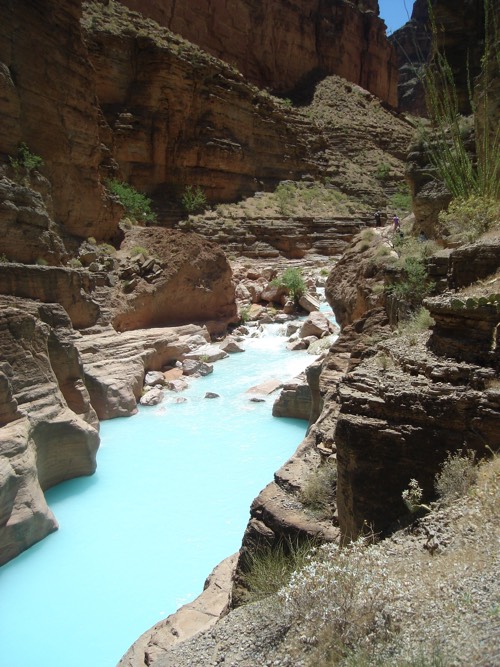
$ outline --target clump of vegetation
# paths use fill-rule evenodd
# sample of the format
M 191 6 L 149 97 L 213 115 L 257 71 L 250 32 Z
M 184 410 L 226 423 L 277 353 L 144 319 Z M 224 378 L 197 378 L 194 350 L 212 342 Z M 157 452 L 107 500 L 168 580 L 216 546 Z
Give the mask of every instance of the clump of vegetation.
M 135 246 L 131 249 L 130 253 L 132 257 L 140 255 L 143 255 L 145 258 L 149 256 L 149 253 L 147 249 L 141 246 Z
M 472 242 L 490 230 L 500 227 L 500 200 L 477 195 L 472 195 L 465 199 L 461 198 L 453 200 L 446 211 L 441 211 L 439 215 L 439 221 L 444 232 L 448 234 L 452 239 L 461 242 Z
M 387 292 L 406 302 L 415 307 L 421 303 L 424 297 L 430 293 L 434 286 L 433 282 L 429 280 L 426 268 L 422 260 L 415 257 L 408 257 L 404 259 L 402 270 L 402 278 L 395 283 L 387 286 Z
M 115 254 L 116 253 L 116 249 L 111 244 L 105 243 L 103 243 L 99 245 L 99 250 L 105 254 L 111 256 Z
M 246 602 L 256 602 L 276 593 L 288 583 L 293 572 L 300 571 L 307 561 L 308 555 L 314 547 L 310 541 L 296 542 L 289 540 L 282 540 L 277 545 L 261 546 L 256 553 L 247 553 L 245 557 L 246 563 L 246 570 L 243 574 L 243 582 L 247 589 Z
M 316 469 L 307 476 L 304 486 L 300 494 L 300 500 L 304 506 L 311 510 L 320 518 L 327 518 L 331 516 L 334 502 L 337 480 L 337 467 L 335 462 L 327 462 Z
M 401 334 L 409 336 L 410 338 L 426 331 L 436 323 L 427 309 L 422 307 L 413 313 L 411 317 L 406 320 L 399 322 L 398 329 Z
M 411 204 L 411 195 L 408 187 L 405 183 L 404 185 L 400 185 L 396 193 L 393 194 L 389 199 L 389 204 L 391 208 L 395 210 L 400 214 L 405 214 L 410 212 L 412 207 Z
M 72 259 L 68 260 L 67 265 L 71 268 L 80 268 L 83 266 L 81 261 L 77 258 L 70 258 Z
M 485 31 L 484 50 L 481 62 L 481 70 L 474 89 L 469 81 L 469 101 L 475 120 L 475 150 L 473 154 L 469 151 L 467 141 L 469 135 L 459 112 L 458 98 L 453 71 L 444 53 L 437 49 L 433 65 L 425 70 L 423 82 L 428 110 L 433 131 L 423 133 L 422 140 L 437 174 L 446 186 L 455 201 L 441 219 L 444 226 L 450 228 L 452 234 L 457 234 L 460 240 L 472 240 L 488 229 L 496 217 L 498 222 L 498 202 L 500 198 L 500 128 L 488 111 L 490 82 L 500 75 L 500 59 L 498 53 L 498 30 L 491 0 L 484 0 Z M 430 15 L 434 43 L 436 46 L 438 29 L 431 10 Z
M 416 479 L 411 479 L 407 488 L 402 493 L 402 498 L 408 510 L 413 514 L 422 509 L 429 511 L 430 507 L 427 505 L 422 503 L 423 494 L 423 490 Z
M 397 586 L 386 576 L 387 556 L 375 547 L 369 546 L 366 540 L 360 539 L 343 548 L 335 544 L 324 545 L 312 552 L 308 562 L 292 574 L 290 582 L 279 594 L 286 619 L 298 628 L 297 639 L 299 646 L 291 646 L 292 651 L 296 650 L 299 654 L 305 651 L 309 654 L 306 665 L 340 665 L 355 650 L 371 642 L 382 641 L 387 637 L 391 629 L 391 616 L 387 611 L 388 603 L 397 592 Z
M 477 468 L 475 465 L 475 452 L 469 451 L 465 454 L 448 452 L 447 457 L 441 466 L 440 472 L 436 475 L 435 482 L 435 490 L 441 500 L 444 504 L 449 504 L 455 500 L 466 495 L 472 485 L 476 483 L 477 477 Z
M 207 199 L 205 194 L 199 186 L 195 187 L 190 185 L 185 188 L 181 198 L 181 202 L 184 209 L 188 214 L 193 214 L 202 211 L 207 205 Z
M 377 167 L 375 174 L 375 176 L 378 180 L 385 181 L 390 177 L 391 172 L 391 168 L 389 164 L 387 163 L 380 163 Z
M 306 292 L 306 284 L 299 268 L 287 268 L 282 275 L 271 281 L 271 284 L 276 287 L 281 287 L 286 289 L 289 296 L 297 303 L 302 295 Z
M 96 245 L 97 243 L 95 238 L 91 236 L 87 238 L 87 242 L 91 245 Z
M 14 172 L 16 180 L 22 179 L 24 181 L 28 181 L 33 170 L 38 169 L 43 166 L 44 163 L 41 157 L 31 152 L 25 143 L 21 143 L 18 148 L 17 155 L 15 158 L 11 156 L 9 158 L 10 163 Z
M 280 183 L 277 187 L 274 193 L 278 210 L 283 215 L 289 215 L 294 207 L 296 189 L 292 183 Z
M 145 195 L 139 192 L 129 184 L 115 180 L 111 180 L 106 184 L 111 193 L 116 196 L 120 203 L 123 207 L 128 218 L 137 223 L 152 223 L 156 221 L 156 217 L 151 208 L 152 204 L 151 199 Z

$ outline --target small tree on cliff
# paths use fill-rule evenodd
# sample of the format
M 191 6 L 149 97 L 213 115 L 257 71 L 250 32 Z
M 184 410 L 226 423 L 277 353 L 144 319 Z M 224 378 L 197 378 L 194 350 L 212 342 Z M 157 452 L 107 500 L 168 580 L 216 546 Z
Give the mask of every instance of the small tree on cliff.
M 124 208 L 127 216 L 134 221 L 139 223 L 156 222 L 156 217 L 151 208 L 152 203 L 150 198 L 145 195 L 140 193 L 127 183 L 114 180 L 110 180 L 107 184 L 108 188 L 118 199 L 120 203 Z
M 297 303 L 302 295 L 306 292 L 306 285 L 301 272 L 299 268 L 287 268 L 282 275 L 274 279 L 271 284 L 276 287 L 281 287 L 286 289 L 290 297 Z

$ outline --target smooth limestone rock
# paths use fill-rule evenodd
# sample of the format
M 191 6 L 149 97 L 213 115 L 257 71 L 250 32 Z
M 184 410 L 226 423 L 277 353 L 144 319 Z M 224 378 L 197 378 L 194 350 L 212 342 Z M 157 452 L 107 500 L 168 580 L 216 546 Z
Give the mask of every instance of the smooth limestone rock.
M 133 415 L 137 410 L 137 402 L 141 395 L 145 371 L 158 369 L 188 357 L 192 350 L 198 348 L 200 340 L 206 343 L 210 339 L 207 330 L 196 325 L 186 325 L 181 327 L 159 328 L 118 333 L 112 330 L 86 336 L 76 341 L 84 365 L 85 379 L 93 405 L 100 419 Z
M 1 357 L 6 360 L 0 367 L 0 383 L 5 401 L 0 432 L 0 564 L 6 562 L 57 528 L 57 523 L 45 501 L 43 491 L 60 482 L 77 476 L 93 474 L 96 467 L 96 453 L 99 443 L 97 418 L 84 383 L 80 359 L 73 342 L 74 335 L 68 317 L 60 306 L 25 301 L 17 300 L 16 308 L 4 297 L 0 310 L 0 343 Z

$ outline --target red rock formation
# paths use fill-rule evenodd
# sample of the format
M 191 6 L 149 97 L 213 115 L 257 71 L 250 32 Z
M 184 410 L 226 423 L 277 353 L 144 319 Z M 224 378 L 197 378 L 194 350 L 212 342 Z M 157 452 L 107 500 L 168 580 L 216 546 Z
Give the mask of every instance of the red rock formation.
M 111 3 L 109 7 L 89 6 L 86 14 L 87 42 L 95 73 L 97 94 L 106 119 L 113 132 L 106 140 L 124 178 L 140 191 L 154 194 L 159 200 L 166 196 L 179 201 L 186 183 L 202 187 L 210 201 L 232 200 L 283 180 L 318 171 L 310 133 L 304 132 L 305 119 L 298 117 L 290 123 L 292 112 L 245 82 L 238 72 L 154 24 L 133 15 L 121 5 Z
M 173 0 L 156 0 L 146 3 L 136 0 L 121 0 L 125 5 L 153 19 L 214 55 L 236 66 L 246 78 L 261 87 L 267 87 L 279 93 L 298 91 L 309 80 L 331 74 L 337 74 L 367 89 L 392 106 L 397 104 L 397 72 L 394 52 L 386 37 L 384 22 L 378 18 L 378 3 L 373 0 L 358 0 L 354 2 L 323 0 L 293 0 L 286 2 L 275 0 L 259 3 L 248 0 L 224 0 L 180 3 Z
M 0 159 L 8 163 L 7 156 L 15 156 L 19 142 L 25 142 L 32 152 L 42 157 L 44 161 L 43 171 L 52 184 L 52 217 L 70 233 L 83 237 L 93 236 L 99 239 L 111 237 L 115 231 L 118 213 L 107 198 L 99 179 L 98 168 L 102 159 L 99 134 L 100 115 L 96 100 L 93 74 L 82 38 L 80 24 L 81 0 L 67 0 L 63 3 L 53 0 L 34 4 L 27 0 L 1 1 L 0 8 L 2 19 L 0 23 L 0 93 Z
M 142 279 L 131 294 L 124 294 L 121 289 L 114 305 L 113 326 L 119 331 L 157 326 L 169 326 L 194 322 L 206 323 L 211 332 L 220 332 L 225 329 L 228 323 L 236 319 L 236 303 L 231 268 L 223 252 L 214 244 L 195 234 L 186 234 L 176 231 L 157 228 L 136 228 L 129 233 L 126 242 L 127 247 L 137 246 L 146 248 L 150 254 L 156 256 L 164 267 L 160 277 L 152 285 Z

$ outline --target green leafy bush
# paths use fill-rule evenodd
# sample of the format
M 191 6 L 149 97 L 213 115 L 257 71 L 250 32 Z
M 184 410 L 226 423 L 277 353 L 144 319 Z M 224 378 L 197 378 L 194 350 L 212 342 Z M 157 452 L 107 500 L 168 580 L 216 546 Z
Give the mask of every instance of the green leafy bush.
M 271 283 L 273 286 L 285 288 L 292 299 L 297 302 L 306 290 L 306 285 L 301 272 L 299 268 L 287 268 L 282 275 L 274 279 Z
M 131 256 L 143 255 L 144 257 L 148 257 L 149 254 L 147 249 L 141 246 L 134 246 L 131 250 L 130 252 Z
M 206 207 L 207 203 L 206 195 L 200 187 L 193 188 L 195 187 L 189 185 L 185 189 L 181 198 L 181 202 L 184 209 L 188 214 L 193 214 L 202 210 Z
M 411 211 L 411 195 L 409 189 L 407 185 L 403 185 L 398 188 L 398 191 L 391 196 L 389 200 L 390 207 L 394 209 L 400 213 L 406 213 Z
M 33 154 L 25 143 L 21 143 L 18 148 L 17 157 L 14 158 L 10 156 L 9 160 L 17 179 L 19 179 L 23 174 L 25 178 L 29 178 L 33 170 L 38 169 L 44 164 L 43 160 L 40 156 Z
M 377 167 L 375 174 L 375 177 L 379 180 L 384 181 L 388 179 L 390 175 L 391 171 L 391 166 L 387 163 L 380 163 Z
M 420 304 L 423 298 L 432 291 L 433 284 L 428 278 L 427 271 L 423 262 L 419 259 L 415 257 L 406 257 L 403 263 L 403 274 L 400 280 L 392 285 L 388 286 L 387 291 L 400 299 L 409 303 L 414 306 Z
M 445 233 L 449 234 L 451 238 L 461 242 L 472 242 L 489 230 L 500 227 L 500 201 L 477 195 L 472 195 L 467 198 L 459 198 L 452 201 L 446 211 L 441 211 L 439 215 L 439 221 Z
M 137 222 L 156 222 L 156 217 L 151 208 L 152 203 L 150 198 L 145 195 L 140 193 L 129 184 L 115 180 L 110 180 L 107 185 L 109 190 L 117 197 L 121 205 L 124 207 L 126 215 L 131 219 Z

